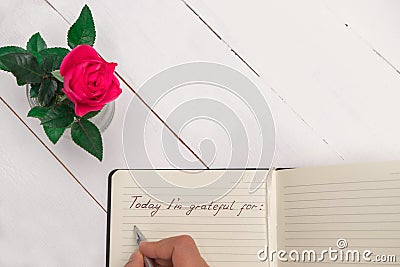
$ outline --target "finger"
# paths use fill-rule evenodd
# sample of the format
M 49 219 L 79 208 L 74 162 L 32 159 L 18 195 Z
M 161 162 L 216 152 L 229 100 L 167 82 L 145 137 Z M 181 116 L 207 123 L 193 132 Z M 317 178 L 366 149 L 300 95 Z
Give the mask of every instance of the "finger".
M 163 259 L 155 259 L 156 266 L 159 267 L 173 267 L 172 262 L 172 260 L 170 259 L 167 260 Z
M 174 251 L 178 252 L 181 251 L 189 254 L 189 256 L 193 254 L 197 255 L 198 253 L 197 249 L 192 238 L 188 236 L 178 236 L 174 237 L 167 238 L 156 242 L 142 242 L 139 247 L 141 252 L 148 257 L 156 259 L 171 259 Z
M 174 266 L 194 266 L 193 263 L 196 262 L 204 262 L 204 260 L 202 259 L 194 241 L 191 237 L 186 235 L 181 235 L 183 236 L 172 237 L 161 240 L 157 242 L 142 242 L 139 247 L 141 252 L 148 257 L 156 259 L 170 260 Z
M 139 250 L 140 249 L 136 249 L 132 254 L 129 259 L 129 260 L 125 265 L 124 267 L 144 267 L 144 263 L 143 256 Z

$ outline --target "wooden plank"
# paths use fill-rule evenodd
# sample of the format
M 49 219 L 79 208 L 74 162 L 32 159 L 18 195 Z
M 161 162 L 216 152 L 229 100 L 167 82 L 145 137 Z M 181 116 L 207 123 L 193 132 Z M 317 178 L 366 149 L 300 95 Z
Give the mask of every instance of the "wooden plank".
M 14 77 L 1 71 L 0 76 L 2 87 L 1 95 L 16 111 L 64 163 L 68 168 L 99 201 L 104 208 L 106 201 L 107 179 L 108 173 L 115 168 L 127 168 L 123 152 L 123 144 L 121 131 L 126 108 L 134 95 L 125 85 L 121 83 L 123 93 L 116 103 L 116 112 L 112 123 L 103 136 L 105 148 L 104 160 L 101 164 L 94 158 L 72 143 L 70 139 L 62 138 L 56 146 L 52 145 L 35 119 L 26 118 L 29 108 L 25 94 L 25 88 L 16 86 Z M 66 46 L 66 35 L 69 25 L 44 1 L 25 2 L 21 1 L 9 1 L 8 8 L 1 10 L 2 21 L 0 27 L 2 34 L 0 38 L 0 45 L 11 44 L 24 46 L 30 35 L 39 30 L 49 46 Z M 177 160 L 165 158 L 163 153 L 151 153 L 151 165 L 145 158 L 146 151 L 138 151 L 133 160 L 136 168 L 173 168 L 170 162 Z M 154 135 L 144 136 L 144 129 L 138 129 L 134 138 L 141 140 L 146 140 L 148 144 L 159 144 L 160 137 Z M 147 130 L 150 133 L 154 132 L 158 133 L 164 125 L 150 114 Z M 140 102 L 134 107 L 136 116 L 145 117 L 151 112 Z M 204 167 L 189 153 L 185 153 L 187 158 L 198 168 Z M 122 64 L 119 60 L 104 53 L 104 57 L 108 60 L 114 60 Z M 78 10 L 73 16 L 79 15 L 80 4 Z M 176 142 L 171 136 L 168 140 Z M 167 136 L 172 134 L 166 131 Z M 20 18 L 16 21 L 15 16 Z
M 73 20 L 83 4 L 87 3 L 94 11 L 98 28 L 97 47 L 101 53 L 117 60 L 120 64 L 119 69 L 123 77 L 131 84 L 135 85 L 141 84 L 150 77 L 167 67 L 186 62 L 199 60 L 217 62 L 233 67 L 244 73 L 260 86 L 263 94 L 270 104 L 276 120 L 278 145 L 275 165 L 281 166 L 294 166 L 322 162 L 322 158 L 332 161 L 341 161 L 340 157 L 295 113 L 288 107 L 276 92 L 267 86 L 239 59 L 228 48 L 225 43 L 221 42 L 199 18 L 181 1 L 116 1 L 105 3 L 90 1 L 74 0 L 69 2 L 54 0 L 49 1 L 69 22 Z M 197 126 L 182 132 L 181 136 L 199 156 L 203 151 L 199 150 L 199 140 L 208 136 L 213 136 L 216 147 L 224 147 L 227 141 L 218 136 L 218 127 L 209 128 L 207 133 L 198 129 L 205 129 L 209 125 Z M 229 162 L 229 153 L 223 150 L 218 153 L 210 167 L 241 167 Z M 170 108 L 176 107 L 176 101 L 171 97 L 169 102 L 164 104 Z M 251 156 L 249 160 L 249 166 L 257 166 L 256 157 Z M 164 119 L 168 116 L 160 109 L 158 114 Z M 146 99 L 145 92 L 138 92 Z M 291 136 L 293 132 L 299 133 L 295 137 Z M 207 155 L 206 158 L 212 158 L 214 155 Z M 174 132 L 181 131 L 178 126 Z M 260 146 L 255 142 L 254 147 Z
M 318 137 L 283 101 L 271 88 L 266 87 L 243 63 L 228 50 L 226 44 L 220 42 L 200 20 L 181 1 L 142 1 L 99 3 L 95 1 L 89 1 L 96 20 L 98 35 L 96 46 L 101 55 L 108 60 L 119 62 L 118 71 L 135 89 L 151 76 L 165 68 L 176 64 L 198 60 L 219 62 L 233 67 L 243 72 L 261 87 L 262 92 L 270 104 L 276 119 L 278 147 L 276 161 L 277 166 L 293 166 L 313 163 L 328 159 L 332 161 L 338 159 L 337 154 Z M 133 94 L 123 85 L 124 93 L 117 102 L 116 114 L 112 124 L 104 135 L 105 143 L 105 158 L 103 163 L 98 163 L 90 156 L 73 145 L 66 138 L 54 147 L 49 143 L 35 120 L 26 119 L 29 125 L 65 164 L 104 207 L 106 200 L 106 176 L 111 169 L 125 167 L 121 133 L 124 113 Z M 24 45 L 29 35 L 40 30 L 50 46 L 65 45 L 65 36 L 68 26 L 61 15 L 68 21 L 74 21 L 85 2 L 78 0 L 67 2 L 51 1 L 53 8 L 45 1 L 24 2 L 10 1 L 9 9 L 2 9 L 2 18 L 0 44 Z M 160 133 L 163 125 L 151 115 L 146 137 L 140 128 L 135 138 L 146 140 L 148 144 L 153 144 L 153 148 L 147 151 L 153 151 L 151 164 L 144 160 L 145 151 L 137 151 L 136 163 L 135 167 L 177 167 L 173 160 L 166 158 L 162 152 Z M 8 90 L 2 90 L 1 94 L 22 118 L 29 110 L 20 88 L 16 88 L 13 77 L 1 72 L 2 86 Z M 209 136 L 215 136 L 216 148 L 224 145 L 226 140 L 220 138 L 216 127 L 209 132 L 199 131 L 201 124 L 182 132 L 181 137 L 197 154 L 201 154 L 198 145 L 200 139 Z M 229 154 L 222 150 L 212 163 L 211 167 L 244 167 L 229 163 Z M 182 148 L 177 161 L 184 157 L 189 158 L 189 163 L 180 167 L 192 167 L 196 162 L 194 157 Z M 135 105 L 137 118 L 149 115 L 148 109 L 143 105 Z M 257 166 L 256 157 L 251 156 L 248 166 Z M 177 103 L 172 99 L 168 107 L 174 107 Z M 197 168 L 204 168 L 198 162 Z M 15 21 L 15 15 L 21 19 Z M 293 138 L 292 132 L 298 133 Z
M 359 0 L 345 1 L 330 1 L 325 2 L 326 7 L 330 10 L 340 24 L 344 25 L 350 32 L 358 36 L 362 42 L 366 45 L 385 61 L 389 64 L 393 66 L 394 71 L 399 73 L 400 61 L 400 53 L 397 51 L 400 43 L 400 34 L 398 30 L 399 18 L 398 13 L 400 9 L 400 2 L 395 0 L 386 0 L 382 1 L 376 0 L 369 0 L 363 1 Z
M 0 261 L 0 266 L 105 266 L 105 249 L 104 242 L 105 238 L 106 214 L 75 181 L 45 148 L 5 105 L 2 98 L 0 100 L 0 119 L 2 123 L 0 134 L 0 177 L 0 205 L 2 212 L 0 223 L 1 234 L 0 245 L 1 254 Z
M 395 11 L 398 5 L 387 1 L 359 2 L 347 1 L 330 1 L 327 5 L 320 1 L 252 1 L 251 5 L 238 1 L 197 1 L 187 0 L 190 6 L 225 42 L 239 53 L 270 85 L 292 111 L 307 124 L 312 131 L 317 136 L 346 161 L 373 161 L 399 158 L 400 145 L 396 138 L 400 133 L 400 125 L 393 122 L 400 110 L 397 101 L 400 95 L 400 81 L 398 73 L 372 49 L 380 35 L 387 35 L 385 45 L 389 62 L 397 62 L 397 49 L 388 48 L 398 46 L 398 36 L 394 29 Z M 351 31 L 332 10 L 332 6 L 353 15 L 344 17 L 354 21 L 362 17 L 365 24 L 374 13 L 373 21 L 363 27 L 365 30 L 372 22 L 375 26 L 391 23 L 391 30 L 380 32 L 381 27 L 375 31 L 375 37 L 370 40 L 361 38 L 357 31 Z M 309 157 L 307 151 L 303 151 L 308 160 L 302 163 L 306 165 L 336 163 L 338 159 L 331 159 L 321 153 L 319 159 Z M 313 143 L 307 143 L 304 147 L 313 148 Z M 291 136 L 298 135 L 298 131 L 292 131 Z M 385 12 L 392 7 L 393 12 Z M 385 22 L 379 22 L 383 16 Z M 226 26 L 220 27 L 221 21 Z M 301 135 L 299 141 L 305 136 Z
M 20 257 L 21 264 L 30 266 L 59 265 L 60 259 L 68 266 L 84 265 L 91 266 L 104 265 L 104 215 L 95 215 L 102 212 L 64 169 L 57 170 L 57 161 L 41 144 L 30 135 L 24 135 L 24 129 L 14 116 L 7 119 L 3 108 L 0 113 L 5 127 L 0 131 L 0 135 L 10 141 L 1 145 L 3 158 L 1 167 L 9 178 L 4 186 L 1 203 L 5 203 L 5 210 L 10 218 L 2 219 L 2 229 L 6 229 L 6 238 L 2 238 L 1 247 L 8 255 L 2 259 L 1 265 L 15 265 L 17 247 L 22 248 L 15 236 L 23 236 L 25 257 Z M 250 70 L 228 50 L 225 44 L 216 39 L 204 25 L 181 1 L 150 1 L 99 3 L 93 1 L 89 2 L 96 19 L 99 37 L 95 46 L 106 59 L 119 62 L 118 70 L 135 89 L 149 77 L 166 67 L 183 62 L 198 60 L 216 61 L 237 68 L 259 83 Z M 53 148 L 34 119 L 24 119 L 29 109 L 22 88 L 17 88 L 14 79 L 5 73 L 0 73 L 2 87 L 1 96 L 40 138 L 105 208 L 107 174 L 112 168 L 125 167 L 121 133 L 125 110 L 133 94 L 123 85 L 123 96 L 118 100 L 115 118 L 104 136 L 106 147 L 105 161 L 100 164 L 64 138 Z M 2 20 L 0 24 L 0 44 L 10 44 L 23 45 L 32 33 L 40 30 L 50 46 L 64 45 L 68 25 L 56 11 L 43 1 L 3 1 L 6 7 L 0 9 Z M 304 150 L 312 158 L 317 159 L 321 153 L 332 158 L 336 156 L 268 87 L 261 90 L 278 116 L 280 148 L 278 163 L 290 165 L 308 160 L 303 154 Z M 146 161 L 141 161 L 146 151 L 137 151 L 137 167 L 171 167 L 171 163 L 161 154 L 160 135 L 163 126 L 155 117 L 150 116 L 148 135 L 143 135 L 143 128 L 136 132 L 135 138 L 146 139 L 152 147 L 153 166 L 148 166 Z M 52 1 L 56 9 L 70 21 L 75 19 L 84 1 L 72 1 L 68 3 Z M 199 125 L 180 135 L 198 152 L 197 142 L 200 138 L 210 135 Z M 143 104 L 136 107 L 137 119 L 148 115 L 149 111 Z M 225 150 L 212 165 L 226 167 Z M 13 201 L 23 192 L 20 188 L 29 189 L 25 198 L 12 205 Z M 26 222 L 18 223 L 27 214 L 30 225 L 36 227 L 34 231 L 26 226 Z M 64 231 L 67 236 L 53 242 L 48 241 Z M 63 221 L 72 223 L 65 230 L 60 226 Z M 298 132 L 300 136 L 293 139 L 287 132 Z M 195 162 L 190 153 L 182 149 L 184 155 Z M 214 139 L 217 145 L 226 143 L 221 139 Z M 45 255 L 32 249 L 43 248 Z M 171 100 L 169 107 L 174 107 L 175 101 Z M 31 181 L 41 181 L 35 185 Z M 58 241 L 62 245 L 54 246 Z M 34 162 L 27 160 L 34 157 Z

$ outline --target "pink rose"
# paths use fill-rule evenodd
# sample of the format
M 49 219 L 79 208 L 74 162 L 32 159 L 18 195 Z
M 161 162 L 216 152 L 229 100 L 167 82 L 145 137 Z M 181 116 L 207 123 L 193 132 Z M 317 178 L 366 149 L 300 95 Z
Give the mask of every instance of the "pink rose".
M 60 69 L 60 73 L 64 78 L 64 86 L 62 90 L 66 95 L 75 105 L 75 114 L 81 117 L 89 112 L 100 110 L 104 107 L 104 105 L 114 100 L 120 95 L 122 91 L 118 80 L 114 74 L 114 70 L 117 65 L 116 63 L 109 63 L 102 59 L 92 47 L 88 45 L 79 45 L 66 55 L 62 62 Z

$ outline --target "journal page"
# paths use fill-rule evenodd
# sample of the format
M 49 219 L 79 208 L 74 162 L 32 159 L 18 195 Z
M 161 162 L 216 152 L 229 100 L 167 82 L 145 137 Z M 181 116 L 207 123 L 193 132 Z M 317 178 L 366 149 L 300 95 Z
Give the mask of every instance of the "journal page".
M 210 266 L 266 266 L 266 262 L 259 261 L 257 252 L 265 247 L 267 241 L 266 224 L 266 189 L 265 184 L 254 193 L 249 193 L 249 186 L 254 170 L 244 172 L 240 181 L 225 195 L 217 200 L 200 205 L 182 202 L 181 196 L 172 194 L 168 202 L 161 202 L 144 192 L 135 182 L 128 170 L 118 170 L 111 178 L 109 236 L 109 267 L 122 267 L 136 247 L 133 232 L 134 224 L 139 228 L 149 241 L 154 241 L 171 236 L 188 234 L 193 237 L 202 255 Z M 210 175 L 214 175 L 219 172 L 228 172 L 233 175 L 240 170 L 208 170 L 195 174 L 197 179 L 205 179 Z M 166 175 L 188 178 L 192 174 L 174 170 L 164 170 Z M 151 179 L 155 171 L 149 170 L 135 171 L 135 175 L 147 176 L 146 179 Z
M 274 259 L 278 266 L 291 266 L 297 262 L 297 266 L 316 266 L 359 266 L 399 266 L 400 262 L 400 162 L 386 162 L 386 163 L 337 166 L 314 168 L 303 168 L 279 171 L 276 176 L 277 208 L 277 229 L 278 249 L 282 251 L 280 257 L 276 253 Z

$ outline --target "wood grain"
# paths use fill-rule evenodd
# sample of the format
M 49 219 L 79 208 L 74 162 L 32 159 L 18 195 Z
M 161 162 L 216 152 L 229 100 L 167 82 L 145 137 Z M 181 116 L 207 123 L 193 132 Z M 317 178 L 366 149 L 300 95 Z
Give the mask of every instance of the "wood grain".
M 227 44 L 241 54 L 269 85 L 291 111 L 331 150 L 335 151 L 338 157 L 332 158 L 320 152 L 319 159 L 314 158 L 308 154 L 315 148 L 322 151 L 307 140 L 302 150 L 305 160 L 297 163 L 301 165 L 316 165 L 341 162 L 377 161 L 400 158 L 400 148 L 396 138 L 400 132 L 400 125 L 394 122 L 400 110 L 397 101 L 400 95 L 400 77 L 397 70 L 399 64 L 397 48 L 400 42 L 395 29 L 399 17 L 395 15 L 398 8 L 398 1 L 254 1 L 250 4 L 237 1 L 185 1 L 200 15 Z M 298 145 L 304 136 L 295 130 L 290 134 L 292 139 L 299 134 Z
M 400 131 L 397 121 L 400 80 L 397 71 L 400 61 L 397 51 L 399 39 L 396 33 L 397 17 L 397 1 L 353 1 L 349 7 L 347 1 L 254 1 L 250 4 L 238 1 L 146 0 L 134 1 L 32 0 L 9 1 L 0 2 L 0 45 L 12 44 L 23 46 L 31 34 L 40 31 L 50 46 L 65 46 L 68 27 L 76 18 L 85 2 L 91 7 L 95 18 L 98 35 L 95 47 L 106 60 L 119 62 L 118 73 L 145 100 L 134 107 L 136 118 L 149 117 L 146 127 L 137 129 L 131 137 L 148 142 L 148 151 L 136 150 L 136 168 L 162 168 L 187 167 L 205 168 L 190 150 L 200 157 L 207 157 L 199 144 L 203 139 L 211 136 L 216 147 L 221 147 L 209 167 L 240 167 L 229 161 L 226 137 L 206 124 L 196 124 L 183 130 L 178 127 L 166 132 L 172 145 L 178 145 L 181 154 L 171 159 L 164 155 L 160 136 L 165 126 L 162 122 L 179 102 L 177 98 L 171 97 L 158 108 L 146 106 L 146 94 L 138 88 L 150 77 L 168 67 L 185 62 L 200 61 L 218 62 L 237 69 L 246 75 L 257 85 L 268 102 L 275 117 L 277 136 L 276 166 L 283 167 L 322 165 L 347 161 L 361 161 L 399 159 L 400 143 L 396 141 Z M 123 93 L 116 103 L 116 113 L 110 128 L 104 133 L 105 153 L 104 163 L 99 163 L 64 137 L 56 147 L 48 141 L 36 120 L 25 118 L 29 109 L 23 88 L 18 88 L 10 75 L 2 72 L 0 76 L 0 96 L 50 149 L 50 153 L 4 104 L 0 103 L 0 115 L 4 126 L 0 131 L 1 138 L 8 141 L 0 144 L 2 182 L 0 204 L 7 217 L 0 219 L 0 247 L 6 256 L 0 259 L 0 266 L 29 266 L 61 265 L 55 260 L 62 260 L 65 266 L 92 266 L 104 264 L 104 213 L 90 195 L 104 208 L 106 203 L 107 175 L 112 169 L 126 167 L 121 133 L 126 109 L 135 95 L 126 84 L 122 84 Z M 21 247 L 21 232 L 24 237 L 22 249 L 30 260 L 28 264 L 24 257 L 16 260 L 16 250 Z M 248 166 L 257 166 L 257 154 L 251 150 Z M 67 257 L 63 251 L 75 252 L 76 258 Z M 54 245 L 61 231 L 60 246 Z M 189 150 L 180 143 L 177 136 L 188 146 Z M 183 154 L 190 164 L 179 159 Z M 29 225 L 35 226 L 36 231 L 30 231 Z M 238 113 L 243 115 L 245 111 L 238 108 Z M 151 157 L 151 164 L 147 163 L 146 157 Z
M 0 100 L 0 118 L 3 124 L 0 134 L 0 177 L 0 205 L 3 215 L 0 221 L 0 248 L 1 252 L 0 266 L 104 266 L 104 247 L 106 220 L 105 213 L 76 182 L 65 170 L 63 166 L 59 163 L 19 120 L 15 114 Z
M 256 76 L 253 71 L 222 42 L 187 6 L 183 1 L 132 1 L 128 3 L 115 2 L 104 5 L 93 0 L 87 3 L 98 13 L 96 21 L 99 28 L 99 37 L 97 41 L 97 48 L 104 54 L 110 54 L 120 62 L 119 72 L 128 82 L 134 86 L 141 84 L 147 79 L 165 68 L 184 62 L 197 61 L 209 61 L 222 63 L 235 68 L 242 72 L 258 85 L 270 105 L 276 121 L 278 145 L 275 164 L 279 166 L 295 166 L 321 162 L 320 159 L 341 161 L 337 153 L 322 140 L 285 102 L 277 93 Z M 199 148 L 199 142 L 202 137 L 216 136 L 213 140 L 216 146 L 223 145 L 227 140 L 218 139 L 215 129 L 210 129 L 199 138 L 199 128 L 207 128 L 198 126 L 181 131 L 180 136 L 199 156 L 203 153 Z M 73 20 L 84 1 L 74 0 L 72 4 L 56 0 L 49 2 L 68 20 Z M 223 150 L 217 153 L 211 167 L 245 167 L 226 163 L 230 161 L 226 152 Z M 111 16 L 108 14 L 116 14 L 123 9 L 129 10 L 129 16 Z M 257 161 L 256 155 L 250 155 L 249 166 L 257 166 Z M 176 101 L 164 104 L 172 108 L 176 107 Z M 165 119 L 168 115 L 159 110 L 158 115 Z M 126 41 L 116 42 L 122 38 Z M 144 34 L 145 38 L 138 38 Z M 176 133 L 181 129 L 174 129 Z M 296 136 L 289 134 L 295 132 Z

